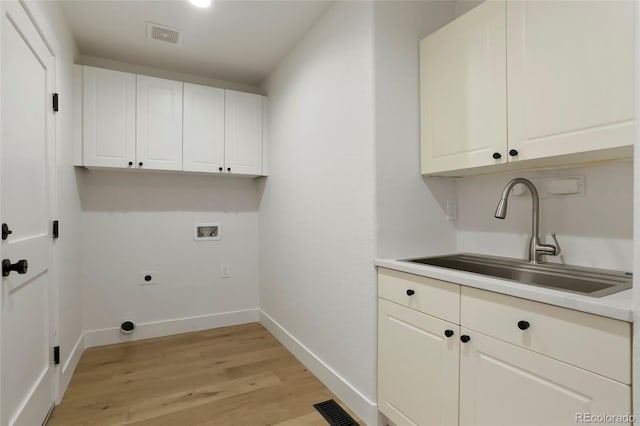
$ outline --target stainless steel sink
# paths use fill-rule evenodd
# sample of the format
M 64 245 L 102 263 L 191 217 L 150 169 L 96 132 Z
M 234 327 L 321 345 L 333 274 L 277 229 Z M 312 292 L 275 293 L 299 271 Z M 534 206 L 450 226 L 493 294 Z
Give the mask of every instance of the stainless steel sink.
M 632 277 L 630 273 L 602 269 L 588 268 L 547 263 L 543 264 L 531 264 L 524 260 L 508 258 L 470 254 L 459 254 L 444 256 L 410 259 L 406 261 L 479 274 L 513 281 L 524 284 L 549 288 L 594 297 L 600 297 L 621 291 L 632 287 Z

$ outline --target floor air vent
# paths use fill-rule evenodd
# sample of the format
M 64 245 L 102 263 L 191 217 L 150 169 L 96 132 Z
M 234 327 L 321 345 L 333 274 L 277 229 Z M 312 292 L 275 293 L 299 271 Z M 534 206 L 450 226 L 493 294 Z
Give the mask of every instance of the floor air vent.
M 331 426 L 358 426 L 358 423 L 335 402 L 336 401 L 332 399 L 327 401 L 316 404 L 313 405 Z

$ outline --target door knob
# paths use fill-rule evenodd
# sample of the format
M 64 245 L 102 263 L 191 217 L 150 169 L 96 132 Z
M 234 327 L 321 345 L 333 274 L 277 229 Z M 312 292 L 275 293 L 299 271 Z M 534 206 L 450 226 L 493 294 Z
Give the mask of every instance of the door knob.
M 11 233 L 12 235 L 12 231 L 11 231 L 6 223 L 2 223 L 2 240 L 6 240 Z
M 460 336 L 460 338 L 461 342 L 466 343 L 470 341 L 471 340 L 470 336 L 466 335 L 464 335 Z
M 453 336 L 454 335 L 454 331 L 449 329 L 448 329 L 444 331 L 445 336 L 448 338 Z
M 495 158 L 496 160 L 501 158 L 503 156 L 500 153 L 496 152 L 494 152 L 492 156 L 494 160 Z
M 517 325 L 520 330 L 526 330 L 530 327 L 530 323 L 527 321 L 521 320 L 523 321 L 518 321 Z
M 415 294 L 415 291 L 411 289 L 410 289 L 406 290 L 406 292 L 407 296 L 411 296 Z
M 13 270 L 19 274 L 26 274 L 28 270 L 28 261 L 23 259 L 14 264 L 13 265 L 9 259 L 2 259 L 2 276 L 4 277 L 9 276 Z

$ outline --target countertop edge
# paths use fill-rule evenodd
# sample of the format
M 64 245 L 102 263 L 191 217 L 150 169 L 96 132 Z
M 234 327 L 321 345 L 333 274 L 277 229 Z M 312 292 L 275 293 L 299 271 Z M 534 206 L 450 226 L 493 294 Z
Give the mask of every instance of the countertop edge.
M 462 285 L 490 291 L 539 302 L 602 316 L 631 323 L 633 322 L 633 288 L 621 292 L 599 298 L 585 296 L 524 284 L 520 285 L 514 282 L 461 271 L 450 270 L 443 268 L 389 259 L 382 259 L 376 258 L 373 265 L 377 266 L 427 277 Z

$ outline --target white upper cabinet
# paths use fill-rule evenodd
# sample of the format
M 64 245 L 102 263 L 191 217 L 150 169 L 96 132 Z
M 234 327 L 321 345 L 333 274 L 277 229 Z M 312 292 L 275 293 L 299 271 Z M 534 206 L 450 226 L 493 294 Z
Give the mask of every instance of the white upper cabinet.
M 82 95 L 73 101 L 81 105 L 82 115 L 76 115 L 83 122 L 76 133 L 83 136 L 77 145 L 76 165 L 92 167 L 127 168 L 257 176 L 266 176 L 266 163 L 262 160 L 266 153 L 267 102 L 265 97 L 258 95 L 84 66 L 77 66 L 74 76 L 74 83 Z
M 140 168 L 162 170 L 182 170 L 182 82 L 137 75 L 137 95 L 136 140 L 137 166 Z
M 497 170 L 563 165 L 633 156 L 633 81 L 634 1 L 499 1 L 485 2 L 421 41 L 421 161 L 423 174 L 461 175 L 487 171 L 487 165 Z
M 83 107 L 82 122 L 84 147 L 83 152 L 83 164 L 87 166 L 98 166 L 120 168 L 126 168 L 134 165 L 136 140 L 136 75 L 132 74 L 90 67 L 86 66 L 83 70 L 83 78 L 82 97 Z
M 252 175 L 261 175 L 263 151 L 262 141 L 263 125 L 263 97 L 258 95 L 226 90 L 225 95 L 225 169 L 228 173 Z
M 219 173 L 224 171 L 225 141 L 225 91 L 221 89 L 184 83 L 183 158 L 183 171 Z
M 626 146 L 633 143 L 633 55 L 634 1 L 508 1 L 507 7 L 508 131 L 510 148 L 519 151 L 515 158 L 521 160 Z
M 422 174 L 428 174 L 455 169 L 477 167 L 506 162 L 507 133 L 506 128 L 506 83 L 505 1 L 486 1 L 458 19 L 423 40 L 420 44 L 421 62 L 421 104 Z

